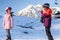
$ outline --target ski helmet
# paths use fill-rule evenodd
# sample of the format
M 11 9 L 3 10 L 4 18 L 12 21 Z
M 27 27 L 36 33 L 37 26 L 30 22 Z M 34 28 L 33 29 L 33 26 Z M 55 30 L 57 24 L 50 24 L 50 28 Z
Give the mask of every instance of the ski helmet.
M 45 7 L 49 8 L 50 7 L 49 3 L 46 3 L 42 6 Z

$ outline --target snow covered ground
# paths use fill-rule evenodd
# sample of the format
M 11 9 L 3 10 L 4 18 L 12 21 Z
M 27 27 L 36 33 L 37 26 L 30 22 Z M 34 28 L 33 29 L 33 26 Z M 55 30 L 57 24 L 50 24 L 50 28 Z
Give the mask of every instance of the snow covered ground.
M 14 17 L 14 27 L 11 31 L 12 40 L 47 40 L 47 36 L 46 36 L 44 27 L 42 23 L 38 20 L 33 18 L 20 17 L 18 16 L 19 17 L 15 16 Z M 52 20 L 52 24 L 51 31 L 53 36 L 55 40 L 60 40 L 60 19 L 54 19 Z M 3 18 L 0 18 L 0 40 L 5 40 L 6 38 L 6 32 L 3 28 L 2 26 L 2 22 Z M 21 25 L 28 27 L 31 26 L 33 28 L 25 28 L 18 26 Z

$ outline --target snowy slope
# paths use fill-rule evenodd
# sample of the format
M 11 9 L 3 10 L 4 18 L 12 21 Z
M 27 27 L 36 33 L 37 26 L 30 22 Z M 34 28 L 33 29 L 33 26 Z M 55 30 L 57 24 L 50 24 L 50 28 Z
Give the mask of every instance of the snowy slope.
M 11 31 L 12 40 L 47 40 L 47 37 L 46 37 L 45 30 L 43 24 L 39 20 L 33 18 L 27 18 L 27 17 L 19 17 L 19 16 L 14 16 L 14 28 Z M 60 40 L 60 19 L 54 19 L 52 20 L 52 28 L 51 29 L 52 34 L 55 40 Z M 1 22 L 0 22 L 0 38 L 1 40 L 5 40 L 6 39 L 6 31 L 3 29 L 3 27 L 1 27 L 2 26 L 2 18 L 0 19 Z M 24 28 L 18 25 L 23 25 L 24 27 L 29 27 L 32 26 L 32 28 Z M 23 22 L 25 22 L 23 23 Z M 25 26 L 24 25 L 25 25 Z

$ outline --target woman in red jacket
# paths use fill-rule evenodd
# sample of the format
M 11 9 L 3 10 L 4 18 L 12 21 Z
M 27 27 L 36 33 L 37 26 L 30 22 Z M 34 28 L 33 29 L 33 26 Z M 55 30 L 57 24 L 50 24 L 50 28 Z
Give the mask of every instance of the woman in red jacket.
M 50 31 L 51 25 L 51 15 L 52 11 L 51 8 L 48 7 L 51 6 L 47 3 L 46 2 L 43 6 L 44 11 L 41 11 L 41 19 L 42 17 L 41 22 L 43 22 L 44 23 L 46 34 L 48 38 L 48 40 L 53 40 L 53 38 Z

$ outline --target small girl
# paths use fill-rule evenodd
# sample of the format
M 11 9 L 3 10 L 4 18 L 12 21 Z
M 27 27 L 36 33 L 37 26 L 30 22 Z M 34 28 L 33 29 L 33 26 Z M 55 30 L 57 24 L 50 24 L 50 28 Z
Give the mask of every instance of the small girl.
M 7 7 L 6 10 L 6 12 L 4 16 L 3 24 L 5 31 L 6 29 L 7 35 L 7 39 L 5 40 L 11 40 L 10 28 L 11 30 L 13 26 L 13 22 L 12 11 L 11 13 L 12 8 L 11 7 Z

